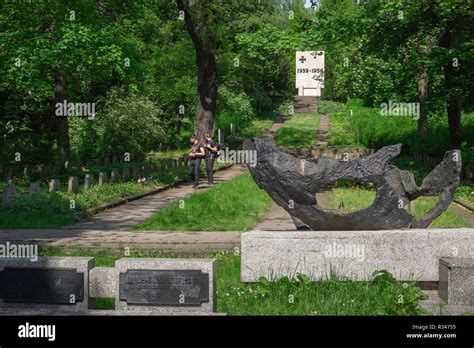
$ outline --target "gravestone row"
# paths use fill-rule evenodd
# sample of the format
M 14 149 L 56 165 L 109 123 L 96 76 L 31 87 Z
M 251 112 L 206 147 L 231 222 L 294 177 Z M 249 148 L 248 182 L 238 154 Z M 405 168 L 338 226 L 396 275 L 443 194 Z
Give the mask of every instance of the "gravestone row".
M 130 168 L 123 168 L 121 172 L 117 169 L 112 169 L 110 176 L 110 183 L 127 182 L 131 180 L 131 179 L 136 180 L 157 171 L 164 170 L 168 170 L 171 168 L 188 164 L 190 158 L 186 157 L 178 158 L 160 160 L 156 163 L 152 163 L 140 166 L 136 166 L 132 167 L 132 175 L 130 172 Z M 6 186 L 3 192 L 3 204 L 8 206 L 15 203 L 17 196 L 17 188 L 11 183 Z M 67 189 L 68 193 L 79 193 L 79 178 L 76 176 L 72 176 L 68 178 Z M 59 179 L 51 179 L 49 182 L 49 192 L 61 191 L 62 184 Z M 93 174 L 86 174 L 84 178 L 84 189 L 88 189 L 95 185 L 95 179 Z M 40 184 L 38 183 L 30 183 L 28 191 L 29 197 L 41 191 Z M 108 175 L 104 171 L 99 173 L 97 185 L 101 186 L 108 182 Z
M 115 297 L 116 310 L 123 312 L 135 312 L 146 311 L 155 314 L 212 314 L 216 308 L 216 262 L 212 259 L 161 259 L 153 258 L 147 259 L 123 258 L 116 261 L 115 267 L 95 267 L 95 259 L 90 257 L 39 257 L 36 262 L 29 259 L 9 258 L 0 259 L 0 315 L 8 309 L 36 309 L 51 310 L 52 315 L 56 309 L 69 310 L 80 310 L 95 309 L 94 299 L 100 297 Z
M 47 176 L 49 173 L 53 172 L 58 173 L 61 169 L 61 165 L 57 163 L 53 165 L 46 165 L 42 164 L 32 165 L 28 164 L 24 165 L 17 165 L 6 168 L 2 168 L 2 175 L 4 174 L 8 177 L 21 177 L 26 180 L 30 180 L 32 176 L 33 172 L 43 177 Z M 84 170 L 94 164 L 98 166 L 104 166 L 108 167 L 112 164 L 117 164 L 122 163 L 117 156 L 107 157 L 92 160 L 87 160 L 85 161 L 79 160 L 75 163 L 77 168 L 80 170 Z M 188 160 L 187 156 L 184 157 L 164 159 L 159 161 L 166 163 L 168 168 L 186 164 Z M 63 166 L 66 171 L 70 171 L 74 164 L 70 161 L 65 161 Z M 139 169 L 143 170 L 150 170 L 154 167 L 157 168 L 156 164 L 149 164 L 147 169 L 144 165 Z

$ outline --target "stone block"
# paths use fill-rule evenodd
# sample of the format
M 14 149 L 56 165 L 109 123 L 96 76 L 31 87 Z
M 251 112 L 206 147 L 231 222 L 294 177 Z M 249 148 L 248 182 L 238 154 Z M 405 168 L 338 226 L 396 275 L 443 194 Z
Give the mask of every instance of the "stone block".
M 165 259 L 123 258 L 115 262 L 118 275 L 115 285 L 119 290 L 116 296 L 116 310 L 123 310 L 138 311 L 149 310 L 155 313 L 169 314 L 192 313 L 213 313 L 216 309 L 216 261 L 212 259 Z
M 439 271 L 440 277 L 438 291 L 439 296 L 450 305 L 474 305 L 474 258 L 463 258 L 452 257 L 448 258 L 440 258 Z
M 61 189 L 61 181 L 58 179 L 52 179 L 49 184 L 49 191 L 51 192 L 60 191 Z
M 92 308 L 93 304 L 89 295 L 89 271 L 96 265 L 93 257 L 38 257 L 36 262 L 29 258 L 0 258 L 0 312 L 5 308 L 83 309 Z
M 298 273 L 306 274 L 314 280 L 325 278 L 333 269 L 337 274 L 356 280 L 369 280 L 373 271 L 386 269 L 400 280 L 439 281 L 439 258 L 446 257 L 474 258 L 474 229 L 469 228 L 445 229 L 378 230 L 370 231 L 254 231 L 241 234 L 241 279 L 245 282 L 255 282 L 262 276 L 273 279 L 285 276 L 291 277 Z
M 77 177 L 69 177 L 68 182 L 68 193 L 78 193 L 79 191 L 79 181 Z
M 30 197 L 36 194 L 41 192 L 41 188 L 39 183 L 30 183 L 28 191 L 28 194 Z

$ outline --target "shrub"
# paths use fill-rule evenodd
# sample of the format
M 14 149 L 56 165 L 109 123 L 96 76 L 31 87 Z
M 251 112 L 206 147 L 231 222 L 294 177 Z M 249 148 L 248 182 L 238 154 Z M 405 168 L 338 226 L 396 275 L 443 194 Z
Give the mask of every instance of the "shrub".
M 216 129 L 220 128 L 227 133 L 230 131 L 230 124 L 232 123 L 239 129 L 244 127 L 249 124 L 256 115 L 251 103 L 251 99 L 240 89 L 236 87 L 232 87 L 224 84 L 219 89 L 219 96 L 217 108 Z
M 114 88 L 106 97 L 103 105 L 97 113 L 95 120 L 72 118 L 70 124 L 71 147 L 81 158 L 93 158 L 107 155 L 129 153 L 135 158 L 140 158 L 144 154 L 152 149 L 153 145 L 164 135 L 163 125 L 163 114 L 159 107 L 145 96 L 132 92 L 128 94 L 122 89 Z
M 345 107 L 343 103 L 336 102 L 328 100 L 320 100 L 317 105 L 319 114 L 320 113 L 327 114 L 333 113 L 337 113 L 343 111 Z

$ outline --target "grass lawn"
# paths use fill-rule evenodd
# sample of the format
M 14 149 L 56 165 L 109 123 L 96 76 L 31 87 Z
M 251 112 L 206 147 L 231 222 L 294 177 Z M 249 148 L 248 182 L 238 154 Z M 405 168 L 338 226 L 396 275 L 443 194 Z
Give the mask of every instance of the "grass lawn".
M 334 188 L 329 196 L 333 200 L 329 199 L 329 209 L 337 209 L 342 203 L 344 207 L 343 211 L 354 211 L 368 207 L 374 201 L 376 194 L 374 190 L 362 188 L 355 189 L 347 188 Z M 447 228 L 470 227 L 472 226 L 465 221 L 453 211 L 448 209 L 430 223 L 429 228 Z M 415 200 L 416 212 L 416 216 L 421 216 L 425 214 L 436 205 L 438 198 L 436 197 L 420 197 Z
M 456 191 L 456 197 L 460 198 L 474 205 L 474 185 L 472 184 L 465 184 L 459 186 Z
M 275 137 L 277 146 L 282 147 L 311 147 L 315 145 L 316 141 L 319 116 L 315 115 L 299 114 L 294 114 L 296 115 L 289 116 L 289 118 L 278 131 Z
M 363 149 L 365 146 L 361 144 L 357 144 L 357 136 L 353 129 L 353 125 L 350 118 L 345 115 L 339 114 L 333 114 L 329 119 L 330 124 L 329 133 L 328 146 L 357 146 Z
M 194 231 L 245 231 L 251 229 L 255 224 L 260 216 L 267 212 L 272 202 L 271 198 L 257 186 L 249 174 L 243 174 L 227 182 L 215 186 L 202 193 L 194 194 L 184 200 L 172 203 L 132 229 L 137 230 L 171 230 Z
M 393 279 L 389 273 L 381 272 L 371 281 L 365 282 L 357 282 L 348 280 L 331 274 L 327 279 L 314 282 L 309 281 L 305 276 L 300 276 L 298 280 L 292 280 L 284 278 L 272 283 L 262 279 L 257 283 L 241 283 L 240 278 L 240 257 L 231 255 L 225 252 L 220 252 L 207 256 L 217 259 L 217 311 L 231 315 L 414 315 L 427 314 L 427 312 L 417 309 L 419 300 L 426 297 L 415 282 L 400 282 Z M 67 250 L 55 248 L 48 248 L 39 252 L 43 256 L 96 256 L 96 266 L 113 267 L 116 260 L 124 256 L 113 254 L 106 250 L 90 251 L 78 249 Z M 173 255 L 166 255 L 151 251 L 132 251 L 131 257 L 176 257 Z M 114 309 L 114 299 L 102 298 L 97 301 L 97 309 Z
M 239 135 L 244 138 L 248 138 L 260 136 L 264 134 L 269 131 L 274 121 L 274 118 L 270 119 L 255 119 L 251 121 L 249 125 L 239 131 Z

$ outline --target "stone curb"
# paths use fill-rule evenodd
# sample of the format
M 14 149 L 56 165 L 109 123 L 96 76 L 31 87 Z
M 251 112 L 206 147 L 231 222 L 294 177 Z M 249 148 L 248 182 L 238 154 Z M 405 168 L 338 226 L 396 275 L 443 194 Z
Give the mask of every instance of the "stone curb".
M 467 202 L 466 200 L 458 198 L 455 198 L 454 201 L 456 203 L 471 211 L 472 212 L 474 212 L 474 206 Z
M 184 183 L 189 181 L 189 179 L 181 179 L 168 184 L 163 185 L 155 189 L 145 192 L 123 198 L 110 202 L 104 203 L 98 206 L 93 207 L 86 210 L 88 214 L 94 215 L 102 211 L 116 207 L 127 203 L 133 201 L 164 191 L 173 187 L 176 185 Z M 234 164 L 229 164 L 215 170 L 213 172 L 218 172 L 231 167 Z

